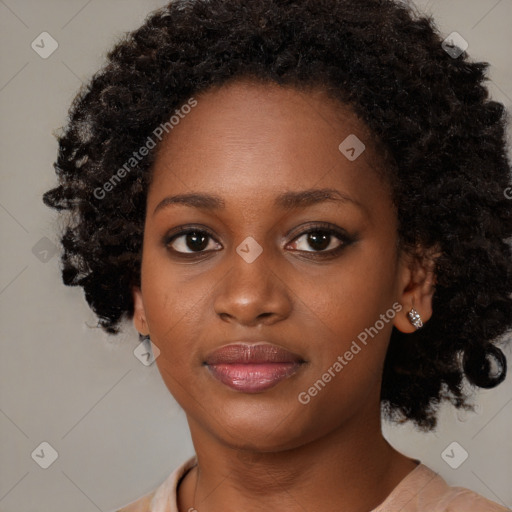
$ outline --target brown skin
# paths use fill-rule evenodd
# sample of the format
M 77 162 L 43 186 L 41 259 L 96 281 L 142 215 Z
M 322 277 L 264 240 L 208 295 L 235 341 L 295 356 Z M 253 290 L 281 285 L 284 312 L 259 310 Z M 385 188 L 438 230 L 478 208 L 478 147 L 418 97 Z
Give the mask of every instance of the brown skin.
M 397 220 L 388 185 L 376 173 L 377 152 L 363 124 L 345 107 L 318 90 L 300 91 L 290 88 L 238 81 L 196 96 L 198 103 L 162 143 L 155 163 L 153 179 L 148 192 L 140 288 L 134 288 L 136 330 L 149 335 L 162 352 L 156 362 L 168 389 L 186 412 L 199 465 L 188 473 L 178 490 L 179 511 L 195 507 L 199 512 L 264 511 L 367 511 L 377 506 L 417 464 L 393 449 L 381 435 L 379 399 L 383 364 L 393 325 L 404 333 L 415 331 L 405 315 L 413 304 L 425 323 L 430 318 L 434 276 L 397 249 Z M 297 373 L 265 392 L 250 394 L 232 390 L 211 377 L 203 362 L 211 350 L 242 338 L 269 341 L 301 356 L 306 362 Z M 404 307 L 306 406 L 299 402 L 298 394 L 309 389 L 365 329 L 376 322 L 396 301 Z M 353 200 L 340 202 L 326 201 L 289 210 L 272 205 L 276 196 L 285 191 L 299 191 L 311 188 L 334 188 Z M 344 244 L 333 234 L 322 249 L 303 234 L 315 222 L 330 222 L 356 239 L 331 258 L 314 257 Z M 153 210 L 167 196 L 194 192 L 216 194 L 225 200 L 224 209 L 210 210 L 177 204 Z M 164 239 L 174 227 L 199 224 L 213 232 L 203 245 L 183 235 L 166 245 Z M 353 132 L 366 144 L 366 151 L 352 163 L 339 152 L 338 144 Z M 264 250 L 252 264 L 241 258 L 235 249 L 250 235 Z M 195 259 L 180 258 L 173 250 L 195 254 Z

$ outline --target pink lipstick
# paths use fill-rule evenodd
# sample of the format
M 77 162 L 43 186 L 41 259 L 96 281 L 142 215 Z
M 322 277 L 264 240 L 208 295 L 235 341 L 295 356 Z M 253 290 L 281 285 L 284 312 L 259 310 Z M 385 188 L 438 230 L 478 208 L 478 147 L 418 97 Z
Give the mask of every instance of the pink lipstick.
M 299 356 L 275 345 L 263 342 L 255 344 L 238 342 L 223 346 L 211 353 L 204 363 L 208 368 L 212 376 L 224 384 L 235 390 L 248 393 L 258 393 L 274 387 L 280 382 L 294 374 L 305 361 Z

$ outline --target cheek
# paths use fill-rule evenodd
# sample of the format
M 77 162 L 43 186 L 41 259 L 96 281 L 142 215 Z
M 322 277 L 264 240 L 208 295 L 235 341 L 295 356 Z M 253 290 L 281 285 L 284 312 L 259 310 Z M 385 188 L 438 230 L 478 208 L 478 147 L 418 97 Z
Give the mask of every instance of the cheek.
M 394 309 L 384 322 L 380 316 L 390 310 L 392 305 L 378 297 L 378 290 L 372 287 L 365 288 L 358 277 L 330 279 L 328 292 L 309 293 L 310 301 L 304 306 L 308 316 L 301 329 L 305 336 L 309 335 L 311 342 L 308 351 L 310 366 L 294 398 L 301 404 L 300 409 L 315 418 L 316 432 L 327 431 L 342 420 L 367 407 L 378 408 L 382 369 L 392 328 Z
M 330 281 L 330 289 L 328 293 L 311 293 L 305 302 L 303 310 L 297 314 L 297 318 L 301 316 L 300 327 L 308 347 L 308 358 L 311 362 L 312 375 L 318 378 L 342 358 L 343 378 L 364 382 L 366 377 L 377 374 L 383 362 L 392 328 L 393 314 L 389 315 L 382 320 L 380 316 L 390 310 L 392 304 L 375 297 L 375 293 L 364 293 L 356 283 L 350 283 L 342 279 Z M 335 373 L 341 375 L 339 364 Z M 338 283 L 340 288 L 335 288 Z
M 377 398 L 381 377 L 381 372 L 396 312 L 392 308 L 395 298 L 394 274 L 395 268 L 393 252 L 382 249 L 372 248 L 369 244 L 341 261 L 342 263 L 320 279 L 300 278 L 293 286 L 294 294 L 302 299 L 301 311 L 297 316 L 302 324 L 301 332 L 310 337 L 308 352 L 311 365 L 307 381 L 301 391 L 306 393 L 305 400 L 310 398 L 313 409 L 328 402 L 334 404 L 333 409 L 355 410 L 372 394 L 374 402 Z
M 305 275 L 290 277 L 291 288 L 297 300 L 296 304 L 305 309 L 303 314 L 315 325 L 325 332 L 327 337 L 338 336 L 346 342 L 374 324 L 392 305 L 395 299 L 395 267 L 393 259 L 381 253 L 380 258 L 375 257 L 375 252 L 362 247 L 323 274 L 315 277 Z
M 142 268 L 142 286 L 144 297 L 145 316 L 148 324 L 152 342 L 160 349 L 160 355 L 156 362 L 165 362 L 166 367 L 173 366 L 182 359 L 187 352 L 188 341 L 195 334 L 191 329 L 190 319 L 197 316 L 197 310 L 199 306 L 195 288 L 189 283 L 161 257 L 149 257 L 144 260 Z

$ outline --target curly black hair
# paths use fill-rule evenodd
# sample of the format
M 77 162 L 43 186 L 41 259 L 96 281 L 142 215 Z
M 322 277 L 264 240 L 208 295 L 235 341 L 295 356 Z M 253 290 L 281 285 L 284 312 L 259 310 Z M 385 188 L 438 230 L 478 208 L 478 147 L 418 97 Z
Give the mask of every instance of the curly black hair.
M 436 427 L 436 411 L 442 400 L 449 400 L 457 407 L 470 408 L 464 378 L 472 385 L 491 389 L 506 376 L 506 358 L 497 345 L 504 342 L 512 324 L 512 212 L 504 191 L 510 186 L 510 165 L 506 150 L 506 112 L 502 103 L 491 101 L 485 84 L 488 62 L 471 62 L 466 52 L 455 58 L 447 53 L 433 19 L 396 0 L 176 0 L 149 15 L 141 27 L 123 36 L 108 54 L 107 62 L 80 91 L 72 104 L 65 129 L 58 135 L 59 149 L 55 168 L 60 184 L 43 195 L 45 205 L 69 212 L 62 235 L 62 274 L 65 285 L 82 286 L 88 303 L 99 319 L 99 325 L 109 333 L 118 333 L 120 320 L 133 317 L 132 286 L 139 284 L 146 197 L 157 145 L 113 183 L 113 175 L 148 141 L 148 137 L 194 94 L 242 77 L 301 88 L 309 86 L 321 89 L 351 108 L 385 149 L 399 223 L 398 236 L 402 248 L 419 256 L 434 248 L 436 284 L 432 319 L 419 331 L 406 335 L 393 328 L 383 374 L 381 401 L 388 419 L 399 422 L 410 420 L 425 431 Z M 106 182 L 112 184 L 105 199 Z

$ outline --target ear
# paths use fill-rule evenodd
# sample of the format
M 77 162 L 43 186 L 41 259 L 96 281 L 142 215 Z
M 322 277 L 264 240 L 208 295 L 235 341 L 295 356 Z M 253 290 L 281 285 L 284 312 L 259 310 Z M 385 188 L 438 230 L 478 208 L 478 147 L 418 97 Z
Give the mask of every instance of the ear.
M 135 285 L 132 289 L 132 294 L 134 305 L 134 309 L 133 322 L 136 329 L 140 334 L 147 335 L 149 334 L 149 331 L 146 319 L 145 311 L 142 296 L 141 288 Z
M 419 314 L 424 325 L 431 318 L 432 314 L 432 300 L 435 289 L 435 261 L 441 252 L 435 250 L 425 251 L 419 251 L 415 254 L 405 253 L 401 256 L 400 267 L 400 290 L 399 301 L 403 308 L 395 317 L 394 322 L 394 326 L 400 331 L 404 333 L 411 333 L 416 331 L 416 327 L 410 321 L 407 314 L 411 309 L 415 309 Z

